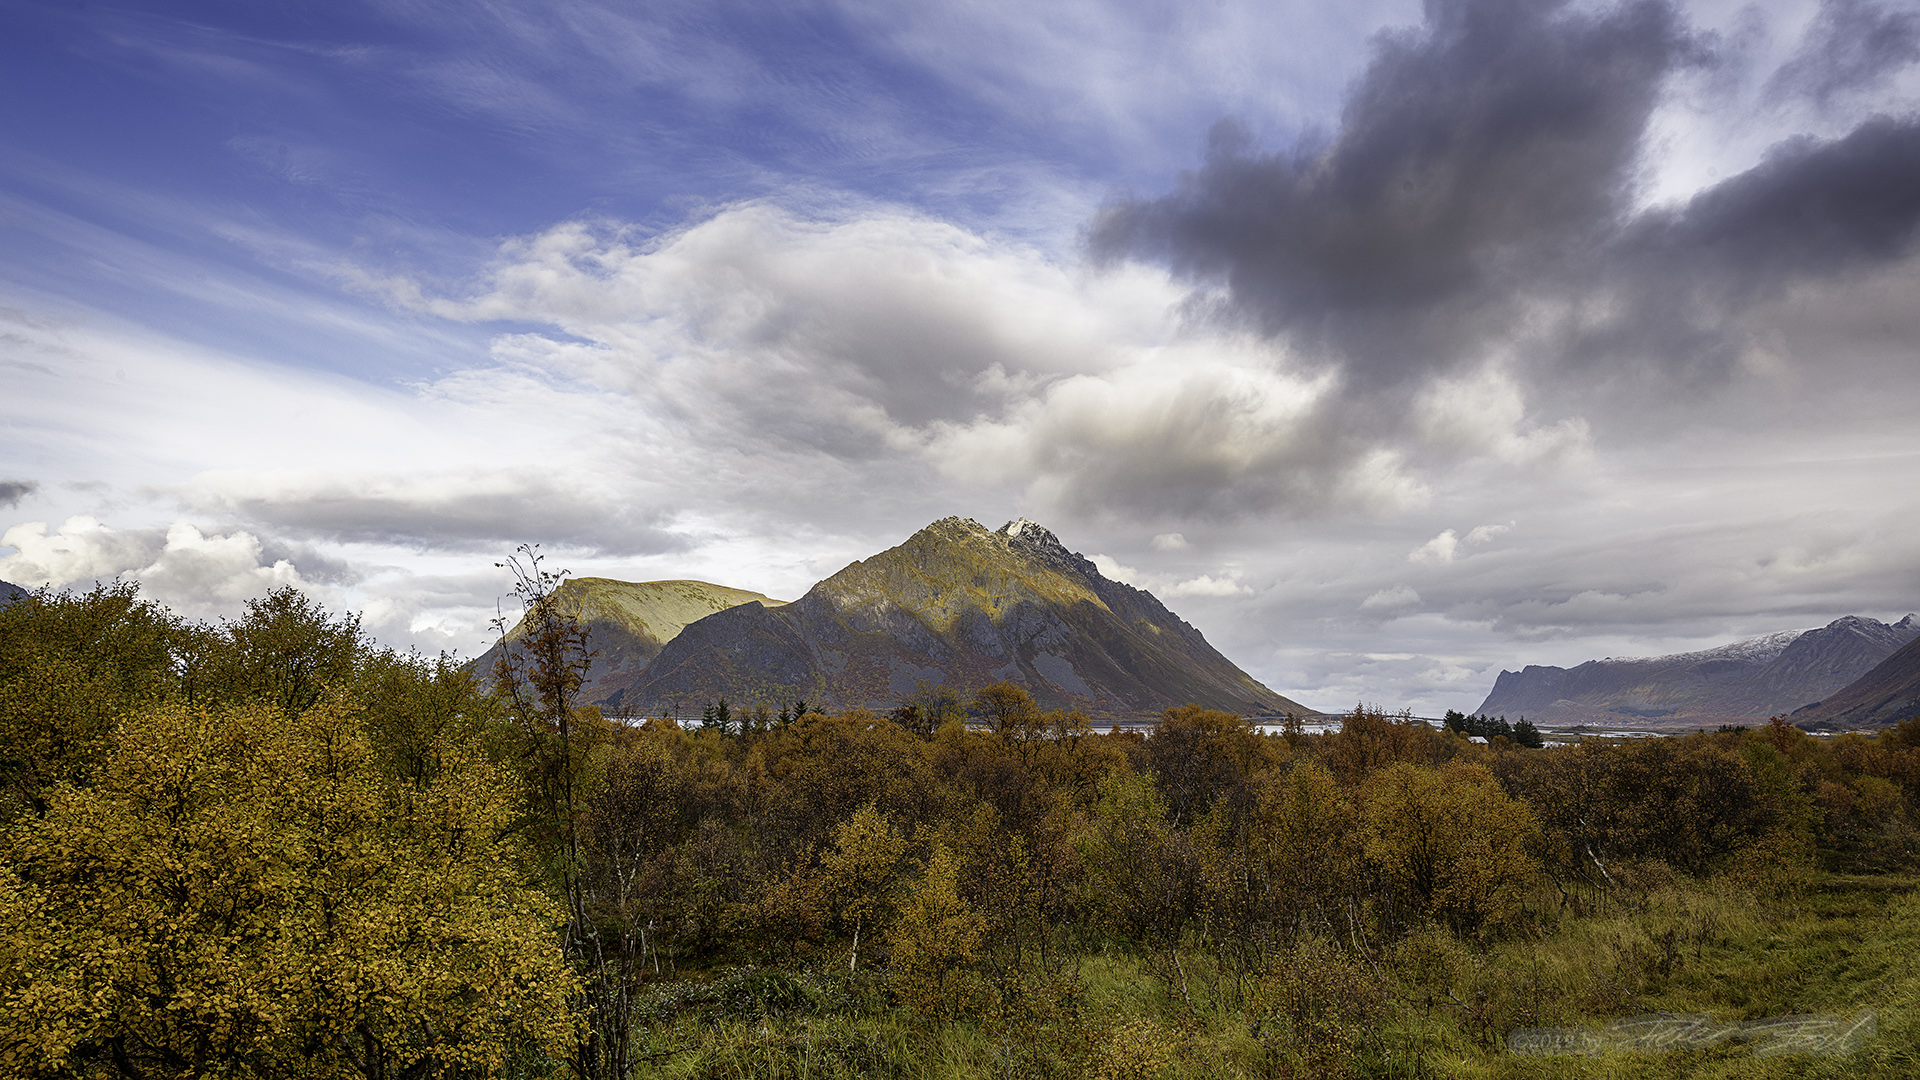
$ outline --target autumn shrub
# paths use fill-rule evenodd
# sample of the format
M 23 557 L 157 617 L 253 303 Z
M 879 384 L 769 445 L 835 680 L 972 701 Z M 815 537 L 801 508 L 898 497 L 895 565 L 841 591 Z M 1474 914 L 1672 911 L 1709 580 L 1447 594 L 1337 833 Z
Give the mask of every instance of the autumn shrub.
M 856 809 L 834 832 L 833 844 L 821 857 L 821 891 L 841 930 L 851 936 L 848 970 L 858 969 L 862 932 L 866 932 L 869 945 L 884 940 L 884 930 L 893 920 L 915 864 L 909 853 L 910 843 L 888 816 L 869 803 Z
M 1310 759 L 1301 759 L 1281 773 L 1265 773 L 1258 781 L 1251 809 L 1237 813 L 1227 805 L 1218 805 L 1189 830 L 1204 890 L 1199 917 L 1200 935 L 1225 979 L 1231 981 L 1266 964 L 1273 950 L 1286 947 L 1306 928 L 1326 928 L 1351 895 L 1349 890 L 1356 885 L 1352 805 L 1329 772 Z
M 0 610 L 0 822 L 23 810 L 44 811 L 45 793 L 59 783 L 90 784 L 108 753 L 114 724 L 123 712 L 157 704 L 182 691 L 174 659 L 189 630 L 157 605 L 139 599 L 134 583 L 117 583 L 76 595 L 41 591 Z
M 1151 775 L 1173 821 L 1190 825 L 1223 798 L 1243 808 L 1251 799 L 1251 782 L 1257 774 L 1285 760 L 1292 753 L 1285 742 L 1266 738 L 1255 731 L 1250 722 L 1237 715 L 1190 705 L 1166 710 L 1150 732 L 1146 745 L 1146 756 Z
M 890 936 L 892 948 L 888 977 L 895 994 L 918 1015 L 945 1021 L 974 1010 L 982 986 L 976 969 L 986 922 L 958 893 L 956 860 L 945 845 L 936 846 L 921 878 L 903 905 Z
M 510 778 L 477 755 L 448 751 L 445 768 L 423 789 L 382 774 L 351 710 L 336 699 L 289 718 L 274 704 L 211 711 L 178 703 L 138 713 L 120 727 L 96 785 L 62 789 L 50 799 L 47 815 L 6 833 L 3 854 L 11 873 L 0 921 L 0 1072 L 20 1077 L 81 1075 L 368 1076 L 453 1070 L 488 1075 L 531 1052 L 561 1054 L 572 1040 L 569 1000 L 576 985 L 558 950 L 559 908 L 530 884 L 527 860 L 510 828 L 519 807 Z
M 1139 949 L 1150 969 L 1170 991 L 1190 1002 L 1191 992 L 1181 958 L 1182 945 L 1199 912 L 1203 896 L 1197 853 L 1189 837 L 1167 820 L 1165 804 L 1146 777 L 1116 772 L 1101 782 L 1101 797 L 1092 818 L 1074 839 L 1083 872 L 1080 901 L 1094 926 L 1130 948 Z
M 1443 920 L 1457 932 L 1501 931 L 1517 925 L 1524 913 L 1524 903 L 1536 884 L 1539 866 L 1531 851 L 1537 826 L 1528 806 L 1509 797 L 1483 767 L 1455 763 L 1433 770 L 1398 761 L 1371 775 L 1361 792 L 1361 837 L 1367 861 L 1381 873 L 1389 889 L 1386 902 L 1390 924 L 1431 916 Z
M 749 766 L 763 776 L 764 795 L 780 799 L 780 816 L 796 831 L 817 837 L 867 802 L 907 823 L 936 819 L 946 811 L 941 789 L 930 773 L 925 743 L 890 720 L 860 709 L 831 716 L 813 712 L 757 741 Z
M 1341 728 L 1327 743 L 1323 755 L 1326 766 L 1345 784 L 1356 787 L 1375 772 L 1395 762 L 1431 764 L 1447 756 L 1444 736 L 1407 714 L 1390 715 L 1377 708 L 1361 704 L 1343 717 Z

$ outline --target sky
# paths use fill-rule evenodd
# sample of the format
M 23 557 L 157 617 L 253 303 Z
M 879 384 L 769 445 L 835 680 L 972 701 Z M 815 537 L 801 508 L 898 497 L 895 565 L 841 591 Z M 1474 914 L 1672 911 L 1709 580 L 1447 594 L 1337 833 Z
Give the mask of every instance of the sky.
M 1513 0 L 1019 3 L 984 0 L 207 2 L 0 1 L 0 580 L 78 588 L 123 576 L 185 616 L 219 619 L 280 584 L 301 587 L 393 647 L 478 654 L 511 582 L 496 564 L 525 542 L 574 575 L 701 579 L 787 598 L 940 517 L 1037 520 L 1116 578 L 1151 590 L 1256 679 L 1314 708 L 1474 709 L 1503 668 L 1681 651 L 1856 614 L 1892 620 L 1920 606 L 1920 11 L 1916 0 L 1570 3 Z

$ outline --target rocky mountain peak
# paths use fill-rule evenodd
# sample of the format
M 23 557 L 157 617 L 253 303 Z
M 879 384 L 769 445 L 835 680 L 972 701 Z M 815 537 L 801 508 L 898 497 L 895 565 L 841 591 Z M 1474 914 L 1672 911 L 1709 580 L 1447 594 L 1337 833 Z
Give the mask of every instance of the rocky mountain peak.
M 738 708 L 761 704 L 775 709 L 798 697 L 834 708 L 863 707 L 883 714 L 931 686 L 963 695 L 1000 680 L 1024 684 L 1044 708 L 1076 708 L 1095 718 L 1145 718 L 1188 702 L 1248 715 L 1311 712 L 1248 677 L 1150 594 L 1102 577 L 1090 561 L 1068 549 L 1051 530 L 1022 518 L 991 532 L 968 518 L 950 517 L 933 522 L 896 546 L 849 565 L 788 605 L 743 604 L 688 623 L 608 707 L 638 715 L 680 714 L 686 706 L 724 696 Z
M 1041 525 L 1023 517 L 1009 522 L 996 531 L 996 535 L 1005 537 L 1011 547 L 1025 556 L 1051 568 L 1091 581 L 1103 580 L 1091 561 L 1065 547 L 1052 531 Z
M 1004 524 L 997 532 L 1012 539 L 1026 538 L 1043 543 L 1049 543 L 1059 546 L 1058 537 L 1042 525 L 1023 517 Z

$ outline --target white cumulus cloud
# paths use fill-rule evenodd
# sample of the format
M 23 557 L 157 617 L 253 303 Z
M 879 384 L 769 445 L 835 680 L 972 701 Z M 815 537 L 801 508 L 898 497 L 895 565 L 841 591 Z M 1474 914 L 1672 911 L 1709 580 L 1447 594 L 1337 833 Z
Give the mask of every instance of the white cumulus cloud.
M 1363 610 L 1374 611 L 1386 611 L 1402 609 L 1421 603 L 1421 595 L 1410 586 L 1402 584 L 1376 591 L 1365 598 L 1360 605 Z
M 24 585 L 80 586 L 121 577 L 138 580 L 144 596 L 189 614 L 202 616 L 230 612 L 243 600 L 255 598 L 283 585 L 310 587 L 291 560 L 267 557 L 261 540 L 249 532 L 207 533 L 190 522 L 175 522 L 165 530 L 115 530 L 88 516 L 74 516 L 51 534 L 43 521 L 15 525 L 0 536 L 0 546 L 16 549 L 0 559 L 0 578 Z
M 1408 554 L 1409 561 L 1420 562 L 1449 563 L 1453 560 L 1460 542 L 1454 530 L 1448 528 Z
M 1226 597 L 1251 594 L 1252 590 L 1230 576 L 1216 577 L 1204 574 L 1197 577 L 1176 583 L 1165 590 L 1165 596 L 1173 598 L 1188 596 Z

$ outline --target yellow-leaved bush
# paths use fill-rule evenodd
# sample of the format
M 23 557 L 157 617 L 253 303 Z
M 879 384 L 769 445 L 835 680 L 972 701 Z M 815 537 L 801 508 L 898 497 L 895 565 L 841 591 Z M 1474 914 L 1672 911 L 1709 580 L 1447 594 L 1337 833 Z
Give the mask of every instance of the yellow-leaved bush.
M 902 876 L 911 865 L 907 855 L 909 843 L 886 814 L 879 811 L 872 802 L 859 808 L 835 830 L 835 845 L 821 858 L 825 892 L 854 936 L 849 968 L 857 968 L 861 932 L 891 919 Z
M 534 887 L 512 832 L 519 806 L 511 780 L 471 749 L 445 747 L 442 768 L 424 785 L 395 779 L 378 769 L 354 709 L 325 698 L 294 718 L 269 703 L 214 711 L 173 703 L 131 715 L 121 724 L 97 785 L 53 791 L 44 817 L 16 822 L 4 838 L 4 877 L 0 877 L 0 1074 L 11 1076 L 386 1076 L 485 1075 L 563 1053 L 574 1032 L 567 1001 L 575 986 L 554 932 L 562 913 Z
M 1528 806 L 1509 797 L 1489 772 L 1480 766 L 1451 763 L 1436 770 L 1398 761 L 1371 774 L 1361 789 L 1361 830 L 1366 858 L 1384 875 L 1395 897 L 1417 914 L 1441 918 L 1459 933 L 1510 925 L 1522 915 L 1524 899 L 1539 881 L 1540 865 L 1531 850 L 1537 845 L 1538 824 Z
M 892 955 L 890 976 L 896 993 L 919 1014 L 947 1019 L 966 1011 L 979 983 L 971 966 L 978 960 L 987 922 L 959 893 L 957 861 L 945 844 L 936 844 L 924 876 L 903 908 L 891 935 Z

